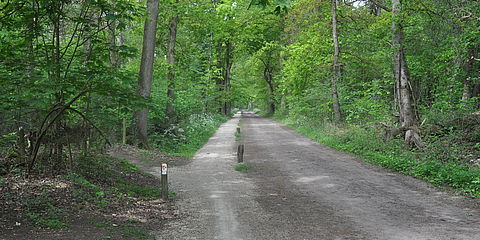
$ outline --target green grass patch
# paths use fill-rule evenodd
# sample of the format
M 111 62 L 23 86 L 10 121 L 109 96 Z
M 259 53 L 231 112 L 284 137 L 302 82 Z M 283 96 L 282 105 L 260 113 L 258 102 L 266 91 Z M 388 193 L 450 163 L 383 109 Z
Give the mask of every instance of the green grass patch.
M 135 226 L 129 225 L 125 226 L 123 226 L 121 227 L 122 231 L 122 236 L 126 238 L 126 239 L 139 240 L 143 240 L 154 239 L 154 237 L 146 233 L 142 230 Z
M 44 213 L 33 212 L 27 213 L 27 217 L 36 225 L 40 227 L 54 229 L 62 228 L 67 226 L 68 224 L 62 220 L 62 218 L 65 214 L 61 209 L 57 207 L 50 203 L 47 203 L 45 207 L 46 207 L 47 211 Z
M 240 141 L 243 135 L 244 134 L 240 133 L 235 132 L 235 135 L 234 133 L 236 141 Z
M 249 171 L 250 169 L 250 167 L 248 165 L 244 164 L 239 164 L 233 168 L 237 171 L 245 173 Z
M 195 114 L 178 124 L 171 127 L 161 134 L 157 133 L 151 137 L 153 144 L 162 151 L 170 155 L 186 157 L 193 157 L 197 150 L 201 148 L 215 132 L 221 124 L 228 120 L 226 116 L 219 114 Z
M 480 198 L 480 169 L 471 167 L 466 164 L 456 162 L 446 161 L 440 158 L 432 159 L 431 153 L 425 152 L 416 152 L 406 148 L 401 139 L 396 139 L 385 142 L 377 135 L 373 129 L 367 129 L 356 126 L 339 127 L 332 125 L 324 125 L 309 123 L 301 123 L 277 118 L 276 119 L 286 124 L 304 136 L 335 149 L 344 151 L 355 155 L 361 158 L 365 161 L 408 175 L 416 177 L 439 186 L 449 186 L 459 190 L 469 196 Z
M 81 159 L 79 165 L 81 166 L 76 173 L 71 173 L 65 177 L 77 187 L 73 191 L 74 197 L 79 200 L 93 203 L 99 207 L 106 207 L 109 203 L 124 199 L 121 201 L 128 201 L 133 200 L 127 198 L 135 198 L 145 200 L 151 200 L 161 197 L 161 190 L 154 185 L 157 181 L 151 174 L 145 173 L 136 166 L 123 159 L 116 159 L 103 156 L 89 156 Z M 135 183 L 136 179 L 142 182 L 149 182 L 147 183 Z
M 161 190 L 153 187 L 148 186 L 144 186 L 132 184 L 119 184 L 118 187 L 119 191 L 125 192 L 128 196 L 145 199 L 145 200 L 149 200 L 157 198 L 161 196 Z

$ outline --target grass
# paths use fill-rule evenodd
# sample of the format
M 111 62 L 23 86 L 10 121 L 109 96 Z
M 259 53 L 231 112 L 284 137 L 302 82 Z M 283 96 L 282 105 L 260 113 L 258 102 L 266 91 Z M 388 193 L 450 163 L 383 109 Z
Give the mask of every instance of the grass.
M 155 199 L 161 196 L 161 190 L 153 187 L 147 186 L 143 186 L 135 184 L 131 184 L 121 183 L 118 186 L 118 190 L 127 194 L 128 196 L 133 197 L 149 200 Z
M 140 224 L 140 221 L 136 219 L 130 218 L 128 219 L 127 220 L 128 224 L 123 225 L 119 225 L 119 226 L 104 222 L 91 222 L 89 223 L 97 227 L 106 229 L 109 233 L 111 235 L 115 235 L 120 234 L 123 238 L 121 239 L 138 240 L 143 240 L 154 239 L 154 236 L 151 235 L 147 233 L 143 230 L 134 224 Z M 112 236 L 108 236 L 110 237 L 100 238 L 103 239 L 112 239 Z
M 47 203 L 45 207 L 48 210 L 44 213 L 32 212 L 27 213 L 27 217 L 36 225 L 40 227 L 52 229 L 56 229 L 68 226 L 68 225 L 63 219 L 65 212 L 63 211 L 59 208 L 50 203 Z
M 249 171 L 250 169 L 250 167 L 248 165 L 244 164 L 239 164 L 233 168 L 237 171 L 245 173 Z
M 219 114 L 196 114 L 191 116 L 179 124 L 175 125 L 168 129 L 163 133 L 152 136 L 153 145 L 154 145 L 162 151 L 170 155 L 185 157 L 189 158 L 193 157 L 197 150 L 201 148 L 216 131 L 221 124 L 228 120 L 226 116 Z
M 331 125 L 318 125 L 311 123 L 299 123 L 276 117 L 278 118 L 274 118 L 286 124 L 301 134 L 311 139 L 335 149 L 344 151 L 357 156 L 368 162 L 408 175 L 416 177 L 439 186 L 448 186 L 458 190 L 468 196 L 480 198 L 480 169 L 471 167 L 466 164 L 440 158 L 431 158 L 432 152 L 416 152 L 406 148 L 400 138 L 385 142 L 377 135 L 373 129 L 367 129 L 356 126 L 338 127 Z
M 126 238 L 127 239 L 137 240 L 141 240 L 154 239 L 154 237 L 146 233 L 137 227 L 132 225 L 127 225 L 125 226 L 121 226 L 122 232 L 122 236 Z
M 161 195 L 161 190 L 156 186 L 152 186 L 156 181 L 153 176 L 142 172 L 134 165 L 124 160 L 118 160 L 102 155 L 98 156 L 88 156 L 79 159 L 77 172 L 67 174 L 61 178 L 72 185 L 69 188 L 68 193 L 64 193 L 69 199 L 70 204 L 76 205 L 77 207 L 64 209 L 64 206 L 58 203 L 59 198 L 54 196 L 50 190 L 55 189 L 55 186 L 45 185 L 41 195 L 26 197 L 25 201 L 28 211 L 25 215 L 34 225 L 44 228 L 56 229 L 68 226 L 68 216 L 73 214 L 74 209 L 78 207 L 88 205 L 100 209 L 105 208 L 112 204 L 120 202 L 133 202 L 137 200 L 150 200 L 159 198 Z M 134 239 L 145 239 L 143 238 L 131 238 Z
M 240 133 L 235 132 L 234 136 L 235 134 L 235 139 L 237 142 L 240 141 L 243 135 L 244 134 Z

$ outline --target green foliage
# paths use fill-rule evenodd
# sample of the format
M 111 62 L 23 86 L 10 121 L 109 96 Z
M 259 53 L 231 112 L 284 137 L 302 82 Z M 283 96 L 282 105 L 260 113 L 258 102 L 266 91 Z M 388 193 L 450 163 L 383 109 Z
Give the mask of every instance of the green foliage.
M 249 171 L 250 169 L 250 167 L 248 165 L 244 164 L 240 164 L 236 165 L 234 169 L 237 171 L 245 173 Z
M 115 159 L 104 156 L 90 156 L 81 158 L 82 161 L 77 173 L 67 174 L 67 178 L 78 187 L 73 194 L 80 200 L 93 202 L 99 206 L 105 206 L 116 198 L 125 196 L 132 198 L 137 198 L 147 200 L 155 199 L 161 197 L 161 190 L 157 187 L 144 184 L 137 184 L 131 181 L 131 175 L 146 175 L 136 166 L 123 159 Z M 90 183 L 94 180 L 97 184 Z
M 82 176 L 78 174 L 74 173 L 73 173 L 66 175 L 66 178 L 74 184 L 85 188 L 89 188 L 98 189 L 98 187 L 91 183 Z
M 191 116 L 186 120 L 177 125 L 174 125 L 167 129 L 164 134 L 152 137 L 154 143 L 163 151 L 169 154 L 190 157 L 199 149 L 203 146 L 205 142 L 209 139 L 220 125 L 228 119 L 224 116 L 219 114 L 196 114 Z
M 468 195 L 476 197 L 480 197 L 480 169 L 472 167 L 466 164 L 456 161 L 439 157 L 431 157 L 442 149 L 430 149 L 427 153 L 423 152 L 413 153 L 404 148 L 400 139 L 393 141 L 385 142 L 376 134 L 374 129 L 368 128 L 367 129 L 353 125 L 350 125 L 344 128 L 329 124 L 317 124 L 313 121 L 294 122 L 277 116 L 276 119 L 285 122 L 303 135 L 321 143 L 336 149 L 351 153 L 364 159 L 365 161 L 391 169 L 401 173 L 420 178 L 439 186 L 449 186 L 459 190 Z M 456 156 L 461 154 L 457 152 Z
M 47 202 L 46 207 L 47 208 L 46 213 L 41 214 L 35 213 L 28 213 L 27 216 L 34 224 L 40 227 L 48 228 L 52 229 L 56 229 L 68 226 L 68 224 L 62 220 L 62 216 L 66 214 L 59 208 L 51 204 L 52 203 L 48 203 Z
M 122 183 L 117 186 L 120 191 L 124 192 L 129 196 L 137 198 L 141 198 L 146 200 L 150 200 L 155 199 L 161 196 L 161 190 L 153 187 L 147 186 L 136 185 L 134 184 Z
M 122 231 L 122 236 L 126 238 L 127 239 L 137 240 L 141 240 L 154 239 L 154 237 L 146 233 L 138 228 L 138 227 L 130 225 L 126 225 L 128 226 L 123 226 L 121 227 Z

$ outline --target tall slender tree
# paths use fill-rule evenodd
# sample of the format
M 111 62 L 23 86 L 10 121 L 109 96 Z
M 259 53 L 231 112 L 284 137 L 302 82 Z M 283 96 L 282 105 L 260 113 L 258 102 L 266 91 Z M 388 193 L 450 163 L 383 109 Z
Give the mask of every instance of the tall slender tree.
M 145 20 L 143 42 L 142 55 L 138 83 L 138 90 L 137 92 L 139 96 L 145 99 L 149 98 L 151 93 L 153 73 L 153 69 L 157 23 L 159 11 L 159 0 L 147 0 L 147 15 Z M 143 148 L 148 148 L 148 109 L 145 107 L 135 111 L 136 130 L 137 138 L 139 141 L 139 146 Z
M 339 100 L 338 94 L 337 83 L 340 79 L 341 75 L 341 65 L 339 60 L 340 56 L 340 51 L 338 37 L 338 26 L 337 16 L 338 0 L 332 0 L 332 34 L 334 46 L 333 69 L 333 75 L 331 81 L 332 95 L 334 115 L 334 120 L 337 122 L 341 121 L 342 117 Z
M 167 49 L 168 70 L 167 77 L 167 96 L 168 98 L 166 110 L 167 121 L 167 125 L 170 125 L 175 122 L 176 115 L 174 106 L 175 98 L 175 49 L 177 34 L 177 27 L 179 18 L 177 13 L 175 13 L 171 20 L 169 28 L 170 31 Z M 176 9 L 174 6 L 174 12 Z

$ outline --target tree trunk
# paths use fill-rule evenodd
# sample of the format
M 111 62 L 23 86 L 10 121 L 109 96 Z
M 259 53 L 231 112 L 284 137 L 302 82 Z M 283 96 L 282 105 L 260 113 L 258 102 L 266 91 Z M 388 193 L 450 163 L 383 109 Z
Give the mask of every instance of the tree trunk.
M 341 75 L 341 67 L 339 62 L 340 54 L 338 38 L 337 23 L 337 14 L 338 0 L 332 0 L 332 24 L 334 48 L 333 71 L 333 76 L 331 80 L 332 95 L 334 115 L 334 119 L 337 123 L 341 121 L 342 117 L 339 100 L 337 87 L 337 83 L 340 79 Z
M 229 115 L 231 111 L 231 101 L 230 97 L 231 83 L 231 70 L 233 63 L 233 44 L 229 41 L 227 41 L 226 46 L 225 58 L 225 62 L 224 77 L 223 75 L 225 85 L 224 88 L 224 97 L 225 95 L 223 112 L 225 115 Z
M 222 72 L 219 74 L 215 71 L 213 71 L 214 78 L 215 80 L 217 90 L 216 101 L 218 105 L 218 113 L 223 114 L 224 112 L 224 102 L 223 98 L 225 89 L 224 74 L 224 66 L 223 47 L 223 43 L 220 41 L 218 41 L 216 49 L 216 69 L 214 70 L 218 70 Z
M 119 66 L 119 60 L 117 48 L 117 38 L 115 29 L 117 24 L 113 23 L 111 24 L 113 25 L 108 27 L 109 37 L 109 44 L 110 62 L 110 66 L 115 69 Z
M 392 44 L 394 48 L 394 71 L 396 82 L 396 90 L 399 106 L 399 110 L 400 124 L 402 128 L 409 128 L 416 125 L 417 120 L 414 112 L 412 96 L 412 88 L 409 79 L 409 72 L 403 47 L 404 43 L 403 27 L 400 21 L 397 19 L 401 11 L 401 4 L 400 0 L 392 0 L 392 8 L 394 20 L 392 22 L 392 29 L 393 33 L 392 38 Z M 405 144 L 420 146 L 421 144 L 421 139 L 417 132 L 413 129 L 408 129 L 405 135 Z
M 264 78 L 267 84 L 269 89 L 268 108 L 268 113 L 269 115 L 274 114 L 276 109 L 275 106 L 274 93 L 275 95 L 275 87 L 273 81 L 273 71 L 269 66 L 268 68 L 266 64 L 264 71 Z
M 467 52 L 467 60 L 465 66 L 465 70 L 466 76 L 464 77 L 463 84 L 463 89 L 462 100 L 465 101 L 471 98 L 473 93 L 474 84 L 472 83 L 472 79 L 475 78 L 474 73 L 474 61 L 475 63 L 474 56 L 474 48 L 470 47 Z
M 168 68 L 167 79 L 167 98 L 168 98 L 166 110 L 166 115 L 167 119 L 166 124 L 169 126 L 175 122 L 176 115 L 174 106 L 175 98 L 175 48 L 177 32 L 178 16 L 176 15 L 171 19 L 170 29 L 170 33 L 168 45 L 167 50 Z
M 144 30 L 142 54 L 138 83 L 138 89 L 137 94 L 146 100 L 150 97 L 151 89 L 152 85 L 153 69 L 155 46 L 157 21 L 159 10 L 159 0 L 147 0 L 147 10 L 148 14 L 145 21 Z M 148 148 L 148 111 L 146 107 L 135 111 L 136 129 L 137 138 L 139 141 L 139 146 L 143 148 Z

